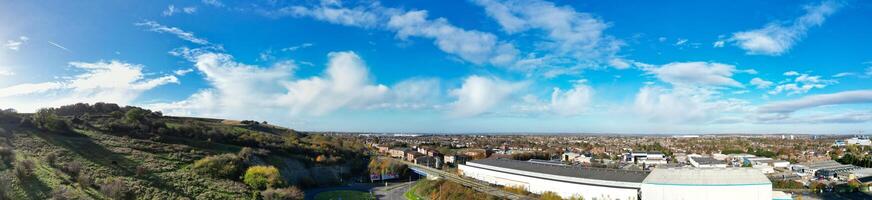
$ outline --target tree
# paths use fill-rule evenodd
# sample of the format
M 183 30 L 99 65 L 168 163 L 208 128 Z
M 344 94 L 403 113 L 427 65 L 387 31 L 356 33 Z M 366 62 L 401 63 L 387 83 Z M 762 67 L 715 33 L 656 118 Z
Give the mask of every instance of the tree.
M 273 166 L 254 166 L 247 169 L 243 178 L 243 182 L 255 189 L 261 190 L 269 188 L 273 188 L 281 183 L 281 178 L 279 172 L 277 168 Z

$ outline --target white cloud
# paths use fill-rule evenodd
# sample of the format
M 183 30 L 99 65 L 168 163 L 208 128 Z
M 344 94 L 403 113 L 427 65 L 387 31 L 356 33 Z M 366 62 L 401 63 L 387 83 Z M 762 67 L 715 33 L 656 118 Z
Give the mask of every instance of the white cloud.
M 173 4 L 170 4 L 162 13 L 163 16 L 171 16 L 175 13 L 178 12 Z
M 771 87 L 774 83 L 770 81 L 767 81 L 757 77 L 754 77 L 750 82 L 751 85 L 756 86 L 756 88 L 761 89 L 765 89 Z
M 0 76 L 12 76 L 16 74 L 12 71 L 7 69 L 1 68 L 0 69 Z
M 535 42 L 536 49 L 549 53 L 540 58 L 534 58 L 543 61 L 538 68 L 544 66 L 554 68 L 559 72 L 568 72 L 572 71 L 558 68 L 590 68 L 610 63 L 622 46 L 623 42 L 603 33 L 609 26 L 609 24 L 589 13 L 579 12 L 569 6 L 559 6 L 551 2 L 538 0 L 516 1 L 475 0 L 474 2 L 484 8 L 487 14 L 498 22 L 507 34 L 516 34 L 532 30 L 540 30 L 543 34 L 543 40 Z
M 311 7 L 299 6 L 294 6 L 282 8 L 276 11 L 265 12 L 266 15 L 276 17 L 288 15 L 295 17 L 308 17 L 335 24 L 358 27 L 369 28 L 375 28 L 381 26 L 391 15 L 399 11 L 392 9 L 384 8 L 377 1 L 371 4 L 358 6 L 351 8 L 343 7 L 339 4 L 322 2 L 320 5 Z
M 726 64 L 702 62 L 673 62 L 658 67 L 645 69 L 649 74 L 653 74 L 662 81 L 675 85 L 693 85 L 716 86 L 723 86 L 742 87 L 742 84 L 731 78 L 733 73 L 737 71 L 735 66 Z
M 626 69 L 630 67 L 631 67 L 631 65 L 627 60 L 616 58 L 614 58 L 609 60 L 609 65 L 617 69 Z
M 812 76 L 808 74 L 804 74 L 798 73 L 794 71 L 790 71 L 783 74 L 786 76 L 795 76 L 792 82 L 788 82 L 778 85 L 772 90 L 767 93 L 774 95 L 779 94 L 786 91 L 788 95 L 802 94 L 806 93 L 812 89 L 819 89 L 824 88 L 829 85 L 832 85 L 838 83 L 836 80 L 821 79 L 821 76 Z
M 142 22 L 135 23 L 136 26 L 142 26 L 147 27 L 149 31 L 160 33 L 169 33 L 174 35 L 181 39 L 197 44 L 204 45 L 209 45 L 210 43 L 205 39 L 199 38 L 195 36 L 192 32 L 187 32 L 183 30 L 176 27 L 170 27 L 162 25 L 154 21 L 146 20 Z
M 352 52 L 333 52 L 328 55 L 329 62 L 324 77 L 317 77 L 286 83 L 285 86 L 288 91 L 286 94 L 279 97 L 280 104 L 290 107 L 291 114 L 304 113 L 308 113 L 316 115 L 322 115 L 346 106 L 355 107 L 363 107 L 374 102 L 381 101 L 388 92 L 388 88 L 383 85 L 371 85 L 368 70 L 359 56 Z
M 688 39 L 678 38 L 675 44 L 673 45 L 680 46 L 688 42 Z
M 872 103 L 872 90 L 854 90 L 848 91 L 828 94 L 810 95 L 802 98 L 791 100 L 770 103 L 759 107 L 757 112 L 768 113 L 777 113 L 788 114 L 798 110 L 829 105 L 851 104 L 864 103 Z
M 550 104 L 552 112 L 566 116 L 580 114 L 587 110 L 591 102 L 592 97 L 594 93 L 593 89 L 584 82 L 586 81 L 579 81 L 574 84 L 573 88 L 562 92 L 561 89 L 554 87 L 551 96 L 551 104 Z
M 172 114 L 176 113 L 181 114 L 222 117 L 248 118 L 252 116 L 268 115 L 274 117 L 281 117 L 305 115 L 319 116 L 344 108 L 365 108 L 383 102 L 390 91 L 386 86 L 372 83 L 369 72 L 362 59 L 354 52 L 335 52 L 328 54 L 328 64 L 322 75 L 297 80 L 293 75 L 296 65 L 292 62 L 281 62 L 266 68 L 238 63 L 230 55 L 205 51 L 198 49 L 180 49 L 173 54 L 185 57 L 194 62 L 197 70 L 203 73 L 212 88 L 201 91 L 182 101 L 177 102 L 154 104 L 149 106 Z
M 3 46 L 10 50 L 17 51 L 21 49 L 19 48 L 29 40 L 29 38 L 25 36 L 21 36 L 16 40 L 7 40 L 7 42 Z
M 466 78 L 461 87 L 450 91 L 451 95 L 458 99 L 451 104 L 451 114 L 457 116 L 466 117 L 479 115 L 486 112 L 500 104 L 513 93 L 521 89 L 526 87 L 527 83 L 518 83 L 505 81 L 498 78 L 478 76 L 474 75 Z
M 441 50 L 448 53 L 454 54 L 466 60 L 476 64 L 490 63 L 498 65 L 510 63 L 514 60 L 518 51 L 511 44 L 499 42 L 496 36 L 492 34 L 483 32 L 467 30 L 451 25 L 445 18 L 438 18 L 433 20 L 427 19 L 428 16 L 427 11 L 411 11 L 400 15 L 392 16 L 387 26 L 391 29 L 397 31 L 397 37 L 404 39 L 413 36 L 428 38 L 433 39 L 436 46 Z
M 725 43 L 725 41 L 721 40 L 714 42 L 713 45 L 714 48 L 719 48 L 724 47 Z
M 766 55 L 775 56 L 780 55 L 788 51 L 799 41 L 805 36 L 808 29 L 822 25 L 827 17 L 835 12 L 842 6 L 841 3 L 834 1 L 824 1 L 817 5 L 813 5 L 805 6 L 806 13 L 802 16 L 792 22 L 792 24 L 785 24 L 773 22 L 760 29 L 746 31 L 733 33 L 729 41 L 743 49 L 749 54 L 756 55 Z
M 197 10 L 197 8 L 195 7 L 185 7 L 182 9 L 182 13 L 183 12 L 187 14 L 192 14 L 196 12 Z
M 203 3 L 210 6 L 219 7 L 223 7 L 225 6 L 221 1 L 217 0 L 202 0 Z
M 20 84 L 0 89 L 0 105 L 14 105 L 17 110 L 28 112 L 44 107 L 51 107 L 82 102 L 88 103 L 101 102 L 110 102 L 122 104 L 130 104 L 144 92 L 159 86 L 172 83 L 179 83 L 175 76 L 167 75 L 154 78 L 146 78 L 142 70 L 144 66 L 116 61 L 105 62 L 101 61 L 93 63 L 71 62 L 71 66 L 84 72 L 77 75 L 50 82 Z
M 189 73 L 194 71 L 195 70 L 190 68 L 188 69 L 182 69 L 174 71 L 174 75 L 175 74 L 179 76 L 183 76 Z
M 636 95 L 634 103 L 635 112 L 653 121 L 662 122 L 674 122 L 678 123 L 689 122 L 714 122 L 719 118 L 729 114 L 740 114 L 746 112 L 750 109 L 749 102 L 738 99 L 719 99 L 715 90 L 707 88 L 679 86 L 668 89 L 662 87 L 650 86 L 643 86 Z
M 314 45 L 315 44 L 309 43 L 305 43 L 295 46 L 285 47 L 287 48 L 282 48 L 281 51 L 295 51 L 299 49 L 310 47 Z
M 833 77 L 838 78 L 850 76 L 855 76 L 856 74 L 857 73 L 849 72 L 841 72 L 843 73 L 839 73 L 832 76 Z

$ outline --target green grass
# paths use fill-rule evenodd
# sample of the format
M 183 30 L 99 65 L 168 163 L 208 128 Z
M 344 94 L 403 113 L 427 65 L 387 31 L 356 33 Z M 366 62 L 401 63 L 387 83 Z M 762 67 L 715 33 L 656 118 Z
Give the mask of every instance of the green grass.
M 315 196 L 315 200 L 369 200 L 373 200 L 375 199 L 371 194 L 367 192 L 348 190 L 338 190 L 336 191 L 324 192 L 320 193 Z
M 404 193 L 404 196 L 406 200 L 423 200 L 425 199 L 421 197 L 414 193 L 417 187 L 419 182 L 416 182 L 408 191 Z

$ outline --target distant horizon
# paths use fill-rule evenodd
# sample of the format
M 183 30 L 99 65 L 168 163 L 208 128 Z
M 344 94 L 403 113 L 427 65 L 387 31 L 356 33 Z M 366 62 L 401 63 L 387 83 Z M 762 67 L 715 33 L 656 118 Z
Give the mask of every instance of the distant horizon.
M 297 2 L 202 0 L 163 2 L 124 2 L 105 0 L 83 2 L 17 1 L 0 1 L 0 95 L 0 106 L 26 112 L 80 102 L 108 102 L 143 107 L 170 115 L 266 121 L 300 130 L 372 132 L 479 133 L 762 134 L 845 134 L 872 133 L 872 57 L 868 54 L 872 32 L 872 1 L 833 0 L 700 2 L 696 1 L 647 2 L 522 0 L 400 1 L 309 1 Z

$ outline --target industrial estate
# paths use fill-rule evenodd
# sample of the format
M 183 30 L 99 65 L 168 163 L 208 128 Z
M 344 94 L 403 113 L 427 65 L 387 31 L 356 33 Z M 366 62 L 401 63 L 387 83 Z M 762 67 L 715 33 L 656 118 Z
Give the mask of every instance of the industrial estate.
M 850 158 L 862 154 L 861 149 L 870 149 L 869 139 L 863 137 L 790 135 L 618 136 L 601 135 L 583 136 L 510 136 L 488 135 L 471 136 L 459 135 L 387 135 L 365 134 L 361 136 L 386 157 L 392 157 L 419 168 L 428 168 L 432 170 L 415 170 L 423 175 L 439 178 L 442 173 L 431 173 L 435 170 L 455 174 L 462 178 L 505 190 L 534 195 L 553 195 L 565 199 L 611 199 L 634 200 L 683 199 L 744 199 L 767 200 L 822 198 L 820 194 L 830 194 L 825 198 L 867 198 L 862 191 L 869 191 L 872 175 L 868 160 Z M 775 151 L 766 150 L 760 147 L 766 147 Z

